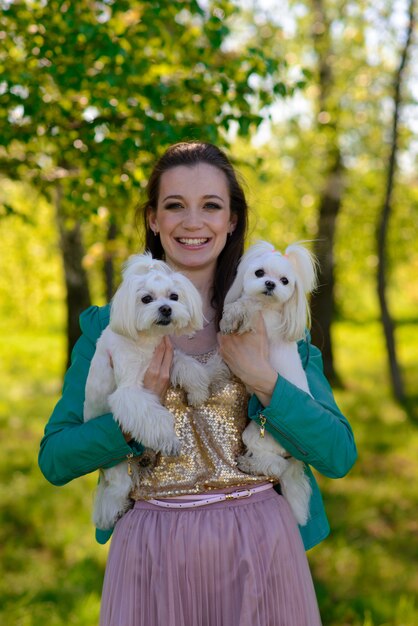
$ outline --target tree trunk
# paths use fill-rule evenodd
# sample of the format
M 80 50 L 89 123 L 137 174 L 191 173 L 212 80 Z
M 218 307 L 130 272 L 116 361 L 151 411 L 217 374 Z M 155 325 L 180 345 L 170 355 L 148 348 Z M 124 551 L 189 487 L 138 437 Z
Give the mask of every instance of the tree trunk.
M 334 363 L 331 329 L 335 311 L 334 282 L 334 245 L 337 219 L 341 206 L 344 173 L 338 139 L 337 108 L 332 100 L 334 85 L 332 62 L 332 44 L 330 36 L 331 27 L 327 17 L 323 0 L 312 0 L 313 8 L 313 18 L 312 35 L 317 58 L 319 90 L 318 103 L 318 131 L 325 135 L 324 174 L 325 180 L 319 203 L 318 228 L 314 251 L 319 262 L 318 288 L 311 299 L 312 317 L 312 342 L 321 348 L 323 354 L 324 370 L 327 377 L 333 384 L 341 384 Z
M 409 7 L 409 19 L 406 39 L 402 52 L 399 66 L 395 75 L 393 89 L 394 108 L 391 133 L 391 147 L 388 165 L 386 187 L 386 191 L 377 231 L 377 253 L 378 257 L 377 280 L 377 289 L 386 344 L 389 368 L 393 392 L 398 401 L 405 402 L 405 396 L 403 380 L 396 352 L 396 345 L 394 333 L 394 324 L 388 306 L 386 293 L 387 279 L 387 256 L 386 252 L 388 227 L 392 209 L 393 190 L 395 179 L 399 132 L 399 118 L 401 106 L 401 95 L 403 78 L 415 23 L 415 0 L 410 0 Z
M 334 162 L 327 173 L 326 183 L 321 196 L 318 219 L 318 232 L 314 250 L 319 262 L 318 281 L 318 287 L 312 297 L 311 303 L 312 319 L 312 340 L 322 351 L 325 374 L 330 382 L 336 385 L 341 385 L 341 381 L 335 369 L 331 331 L 335 310 L 334 287 L 335 283 L 334 270 L 334 243 L 337 217 L 340 209 L 343 184 L 343 171 L 339 152 L 337 151 Z
M 71 351 L 80 335 L 79 320 L 79 314 L 91 304 L 87 275 L 82 263 L 84 255 L 80 223 L 72 221 L 68 225 L 65 211 L 63 206 L 62 189 L 58 184 L 55 188 L 54 200 L 60 239 L 60 246 L 62 254 L 64 270 L 66 290 L 67 318 L 67 359 L 66 368 L 70 366 Z
M 115 241 L 117 234 L 117 227 L 115 221 L 111 219 L 108 229 L 107 233 L 107 237 L 108 249 L 105 256 L 104 265 L 105 289 L 107 302 L 110 302 L 114 294 L 115 289 L 114 274 L 114 267 L 113 258 L 114 254 L 113 245 Z

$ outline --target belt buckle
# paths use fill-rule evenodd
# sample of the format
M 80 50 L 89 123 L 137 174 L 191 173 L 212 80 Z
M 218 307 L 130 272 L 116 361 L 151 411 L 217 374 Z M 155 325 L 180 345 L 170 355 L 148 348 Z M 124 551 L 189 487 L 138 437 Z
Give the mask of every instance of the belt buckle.
M 235 499 L 248 498 L 252 495 L 252 493 L 250 489 L 247 489 L 245 490 L 234 492 L 234 494 L 231 494 Z

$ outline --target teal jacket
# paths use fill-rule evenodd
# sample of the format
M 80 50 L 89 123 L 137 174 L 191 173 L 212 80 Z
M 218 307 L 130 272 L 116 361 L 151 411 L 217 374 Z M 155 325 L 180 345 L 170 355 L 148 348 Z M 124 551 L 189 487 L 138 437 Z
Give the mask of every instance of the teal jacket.
M 300 530 L 306 550 L 312 547 L 328 536 L 329 526 L 318 486 L 309 466 L 313 467 L 325 476 L 336 478 L 344 476 L 354 464 L 357 454 L 351 427 L 336 405 L 330 386 L 324 376 L 320 351 L 310 343 L 310 338 L 308 333 L 306 339 L 299 342 L 298 347 L 313 398 L 293 385 L 282 377 L 278 377 L 270 405 L 263 408 L 255 395 L 250 399 L 248 413 L 250 418 L 258 421 L 261 411 L 267 419 L 266 428 L 294 457 L 304 461 L 312 487 L 309 522 Z M 141 455 L 143 451 L 141 444 L 134 441 L 127 443 L 118 425 L 111 414 L 105 414 L 87 422 L 82 419 L 86 380 L 98 337 L 108 324 L 110 308 L 108 304 L 104 307 L 90 307 L 80 317 L 82 335 L 75 346 L 72 355 L 72 363 L 65 377 L 62 395 L 46 426 L 39 453 L 39 465 L 44 476 L 54 485 L 61 486 L 75 478 L 102 468 L 109 468 L 128 458 Z M 96 529 L 96 538 L 99 543 L 105 543 L 113 532 Z

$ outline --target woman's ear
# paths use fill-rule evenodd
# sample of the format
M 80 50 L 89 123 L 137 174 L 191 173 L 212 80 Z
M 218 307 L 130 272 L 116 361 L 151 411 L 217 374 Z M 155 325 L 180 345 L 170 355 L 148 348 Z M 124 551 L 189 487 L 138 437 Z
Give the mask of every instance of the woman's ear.
M 235 213 L 231 213 L 229 230 L 229 234 L 232 234 L 236 228 L 238 221 L 238 215 Z
M 147 218 L 150 229 L 156 234 L 159 232 L 158 222 L 157 218 L 156 211 L 150 208 L 147 212 Z

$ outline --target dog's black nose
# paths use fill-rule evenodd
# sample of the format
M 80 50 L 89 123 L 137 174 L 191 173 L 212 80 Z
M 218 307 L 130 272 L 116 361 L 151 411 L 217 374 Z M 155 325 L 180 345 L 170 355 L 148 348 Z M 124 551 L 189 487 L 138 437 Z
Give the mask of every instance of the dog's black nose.
M 164 306 L 159 307 L 159 312 L 165 317 L 170 317 L 172 312 L 172 311 L 171 307 L 167 305 L 162 305 Z
M 268 290 L 271 291 L 275 288 L 275 282 L 271 281 L 265 281 L 265 285 Z

